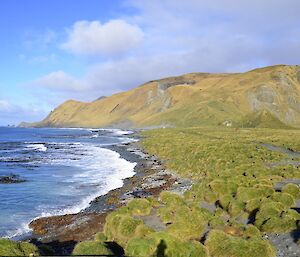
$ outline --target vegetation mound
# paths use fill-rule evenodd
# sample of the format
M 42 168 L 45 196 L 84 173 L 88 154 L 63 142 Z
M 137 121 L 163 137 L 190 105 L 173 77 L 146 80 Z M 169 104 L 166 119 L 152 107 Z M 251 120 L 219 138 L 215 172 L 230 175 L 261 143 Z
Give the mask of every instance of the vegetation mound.
M 261 239 L 262 238 L 256 237 L 244 238 L 236 237 L 229 235 L 224 232 L 216 230 L 212 230 L 209 234 L 205 244 L 207 247 L 211 256 L 218 257 L 251 257 L 255 256 L 274 257 L 276 256 L 276 251 L 269 242 Z
M 34 245 L 26 242 L 16 242 L 6 239 L 1 238 L 0 241 L 0 256 L 40 256 L 38 248 Z

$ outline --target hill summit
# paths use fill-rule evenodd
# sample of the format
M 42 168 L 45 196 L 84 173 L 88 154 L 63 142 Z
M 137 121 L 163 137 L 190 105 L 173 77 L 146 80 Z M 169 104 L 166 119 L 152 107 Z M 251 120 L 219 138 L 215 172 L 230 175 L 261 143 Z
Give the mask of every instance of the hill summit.
M 243 73 L 224 73 L 220 74 L 200 73 L 192 73 L 174 77 L 151 81 L 126 92 L 118 93 L 108 97 L 101 97 L 97 100 L 89 103 L 70 100 L 57 107 L 43 121 L 23 125 L 39 127 L 103 127 L 136 128 L 171 126 L 200 126 L 204 125 L 213 126 L 260 127 L 274 127 L 278 128 L 289 127 L 300 127 L 300 66 L 277 65 L 253 70 Z

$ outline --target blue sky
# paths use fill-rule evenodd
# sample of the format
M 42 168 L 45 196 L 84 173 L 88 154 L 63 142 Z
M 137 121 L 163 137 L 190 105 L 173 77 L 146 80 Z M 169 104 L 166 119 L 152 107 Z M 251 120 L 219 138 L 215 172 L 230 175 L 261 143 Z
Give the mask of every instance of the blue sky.
M 189 72 L 234 72 L 243 71 L 262 66 L 277 64 L 300 64 L 300 0 L 254 0 L 250 1 L 220 0 L 211 1 L 197 0 L 68 0 L 0 0 L 0 125 L 39 120 L 57 105 L 70 98 L 85 101 L 90 101 L 103 95 L 108 95 L 135 87 L 149 80 Z

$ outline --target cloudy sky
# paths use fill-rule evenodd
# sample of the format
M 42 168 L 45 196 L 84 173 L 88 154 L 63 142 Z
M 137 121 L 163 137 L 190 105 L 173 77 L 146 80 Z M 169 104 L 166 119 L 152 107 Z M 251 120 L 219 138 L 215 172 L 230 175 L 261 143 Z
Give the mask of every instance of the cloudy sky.
M 42 0 L 0 0 L 0 125 L 16 124 L 22 121 L 36 121 L 42 118 L 57 105 L 68 99 L 75 99 L 83 101 L 91 101 L 99 97 L 130 89 L 149 80 L 190 72 L 237 72 L 274 64 L 300 64 L 300 0 L 294 0 L 158 0 Z

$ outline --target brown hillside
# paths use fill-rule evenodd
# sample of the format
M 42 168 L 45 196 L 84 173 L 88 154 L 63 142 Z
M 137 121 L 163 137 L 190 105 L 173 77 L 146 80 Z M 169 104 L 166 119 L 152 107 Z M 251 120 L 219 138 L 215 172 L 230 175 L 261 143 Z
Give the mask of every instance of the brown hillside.
M 129 91 L 120 93 L 88 103 L 79 102 L 71 100 L 64 103 L 51 112 L 44 120 L 30 125 L 41 127 L 117 127 L 121 128 L 138 127 L 169 126 L 189 126 L 208 125 L 241 126 L 279 127 L 286 126 L 300 127 L 300 66 L 291 66 L 279 65 L 252 70 L 244 73 L 226 74 L 194 73 L 159 80 L 151 81 Z

